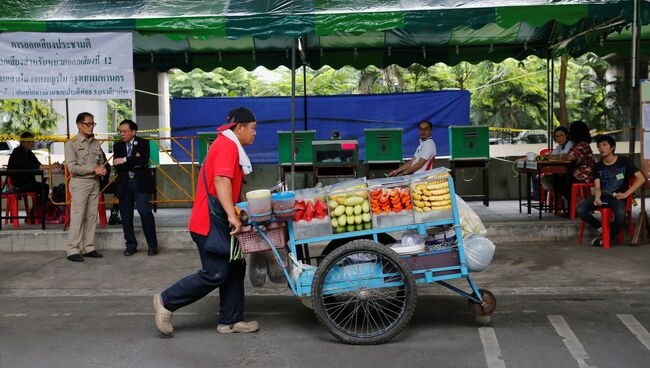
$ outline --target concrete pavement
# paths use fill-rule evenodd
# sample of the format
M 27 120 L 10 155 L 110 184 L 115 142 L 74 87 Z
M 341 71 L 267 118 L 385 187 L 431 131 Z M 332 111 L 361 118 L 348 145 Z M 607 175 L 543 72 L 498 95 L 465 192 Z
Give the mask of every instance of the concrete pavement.
M 513 295 L 594 294 L 614 292 L 633 293 L 650 291 L 650 246 L 638 246 L 616 245 L 609 250 L 568 242 L 540 242 L 536 243 L 498 243 L 493 263 L 483 272 L 471 274 L 478 287 L 489 289 L 497 295 Z M 119 250 L 106 250 L 102 259 L 88 259 L 82 263 L 68 262 L 62 252 L 43 251 L 39 252 L 0 252 L 0 297 L 97 296 L 123 295 L 128 296 L 149 296 L 164 289 L 180 278 L 199 269 L 200 265 L 196 250 L 163 250 L 158 256 L 150 257 L 143 251 L 131 257 L 125 257 Z M 254 287 L 247 281 L 247 295 L 290 295 L 290 291 L 284 283 L 276 284 L 269 281 L 261 288 Z M 420 294 L 447 294 L 446 289 L 433 285 L 420 288 Z

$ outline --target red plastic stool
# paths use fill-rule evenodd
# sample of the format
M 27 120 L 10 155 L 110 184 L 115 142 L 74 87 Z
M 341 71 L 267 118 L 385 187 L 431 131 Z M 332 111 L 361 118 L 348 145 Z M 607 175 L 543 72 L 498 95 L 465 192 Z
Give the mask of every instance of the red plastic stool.
M 593 183 L 574 183 L 571 187 L 571 196 L 569 205 L 570 213 L 570 219 L 576 219 L 577 198 L 579 193 L 583 200 L 588 198 L 591 196 L 591 192 L 590 188 L 593 188 Z
M 602 232 L 603 248 L 609 249 L 610 245 L 610 223 L 613 217 L 613 212 L 611 208 L 599 207 L 595 209 L 601 213 L 601 220 Z M 634 235 L 634 225 L 631 210 L 633 200 L 633 196 L 631 194 L 626 200 L 626 204 L 625 208 L 626 214 L 626 218 L 628 222 L 628 229 L 631 237 Z M 586 221 L 582 220 L 579 236 L 579 243 L 582 243 L 583 239 L 583 233 Z M 621 243 L 624 241 L 624 233 L 622 228 L 617 236 L 616 240 Z
M 601 214 L 602 230 L 602 234 L 603 248 L 608 249 L 610 248 L 610 223 L 613 217 L 613 211 L 609 208 L 596 208 Z M 628 229 L 631 235 L 631 237 L 634 232 L 634 225 L 632 219 L 631 213 L 629 211 L 626 215 L 628 220 Z M 625 237 L 623 228 L 621 229 L 616 239 L 619 243 L 623 242 Z M 579 243 L 583 243 L 583 235 L 585 224 L 582 220 L 579 237 Z
M 18 214 L 18 195 L 13 193 L 3 193 L 1 196 L 2 199 L 6 199 L 6 206 L 5 217 L 15 217 L 11 220 L 13 229 L 19 229 L 19 219 L 17 218 Z M 6 218 L 4 224 L 8 224 L 10 220 L 9 218 Z

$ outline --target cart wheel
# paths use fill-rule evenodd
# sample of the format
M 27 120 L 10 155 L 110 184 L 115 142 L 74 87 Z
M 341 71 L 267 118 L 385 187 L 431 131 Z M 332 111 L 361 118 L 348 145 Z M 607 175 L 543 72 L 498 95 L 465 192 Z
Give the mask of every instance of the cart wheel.
M 478 304 L 471 300 L 467 300 L 471 311 L 475 317 L 476 322 L 480 324 L 489 324 L 491 321 L 491 316 L 496 307 L 496 299 L 494 295 L 489 291 L 485 289 L 478 289 L 479 292 L 483 301 L 483 304 Z
M 417 291 L 413 277 L 408 267 L 403 263 L 398 254 L 389 248 L 368 239 L 354 241 L 338 248 L 325 257 L 315 273 L 312 288 L 313 304 L 317 317 L 326 330 L 344 343 L 363 345 L 378 344 L 389 340 L 399 334 L 409 322 L 415 309 Z
M 266 280 L 267 270 L 266 255 L 262 252 L 256 252 L 254 253 L 250 253 L 248 263 L 248 271 L 249 279 L 251 283 L 254 287 L 263 287 Z

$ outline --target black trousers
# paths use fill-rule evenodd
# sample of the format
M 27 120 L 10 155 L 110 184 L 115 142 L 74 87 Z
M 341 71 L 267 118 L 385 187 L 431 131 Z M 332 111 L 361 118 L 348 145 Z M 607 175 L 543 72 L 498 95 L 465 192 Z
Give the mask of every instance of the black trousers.
M 49 190 L 49 185 L 47 184 L 36 181 L 24 183 L 20 186 L 15 186 L 17 192 L 22 193 L 34 192 L 37 194 L 38 202 L 37 206 L 40 206 L 41 200 L 43 196 L 47 197 Z
M 157 250 L 157 239 L 154 215 L 149 202 L 151 194 L 147 193 L 139 192 L 136 180 L 130 179 L 128 183 L 127 187 L 119 201 L 120 205 L 120 212 L 122 220 L 122 224 L 125 240 L 127 250 L 135 251 L 138 246 L 134 231 L 133 219 L 134 215 L 134 203 L 141 218 L 142 226 L 149 249 Z
M 191 232 L 191 236 L 197 246 L 202 265 L 202 269 L 195 273 L 187 276 L 178 281 L 161 294 L 163 304 L 167 310 L 173 311 L 190 304 L 204 297 L 215 289 L 219 288 L 220 305 L 219 318 L 219 324 L 232 324 L 244 320 L 244 281 L 246 266 L 244 259 L 231 262 L 206 250 L 206 243 L 207 237 L 196 233 Z
M 614 241 L 617 237 L 621 229 L 624 229 L 626 221 L 626 213 L 625 209 L 626 205 L 626 200 L 621 200 L 617 199 L 612 195 L 604 192 L 601 196 L 602 207 L 611 208 L 614 215 L 614 219 L 610 228 L 610 241 Z M 596 208 L 594 204 L 595 197 L 591 196 L 580 204 L 577 208 L 577 216 L 582 219 L 593 227 L 597 229 L 602 226 L 601 222 L 591 214 Z

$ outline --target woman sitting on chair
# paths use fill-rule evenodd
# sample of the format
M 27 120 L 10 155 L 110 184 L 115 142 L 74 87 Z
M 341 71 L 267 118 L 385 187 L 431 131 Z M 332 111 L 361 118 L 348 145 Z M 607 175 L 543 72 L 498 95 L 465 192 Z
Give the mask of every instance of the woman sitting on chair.
M 566 127 L 560 126 L 554 129 L 553 136 L 554 140 L 557 144 L 555 148 L 544 156 L 554 159 L 561 159 L 560 155 L 568 153 L 573 146 L 573 142 L 569 138 L 570 132 Z M 550 174 L 545 174 L 541 179 L 541 183 L 546 191 L 553 191 L 553 186 L 554 176 Z
M 592 169 L 595 161 L 590 144 L 592 140 L 589 130 L 585 122 L 580 121 L 575 121 L 570 126 L 569 140 L 573 142 L 573 145 L 566 154 L 561 154 L 557 157 L 562 160 L 572 161 L 568 174 L 562 175 L 554 175 L 553 184 L 553 188 L 564 196 L 564 198 L 570 198 L 571 186 L 575 183 L 585 183 L 592 182 Z

